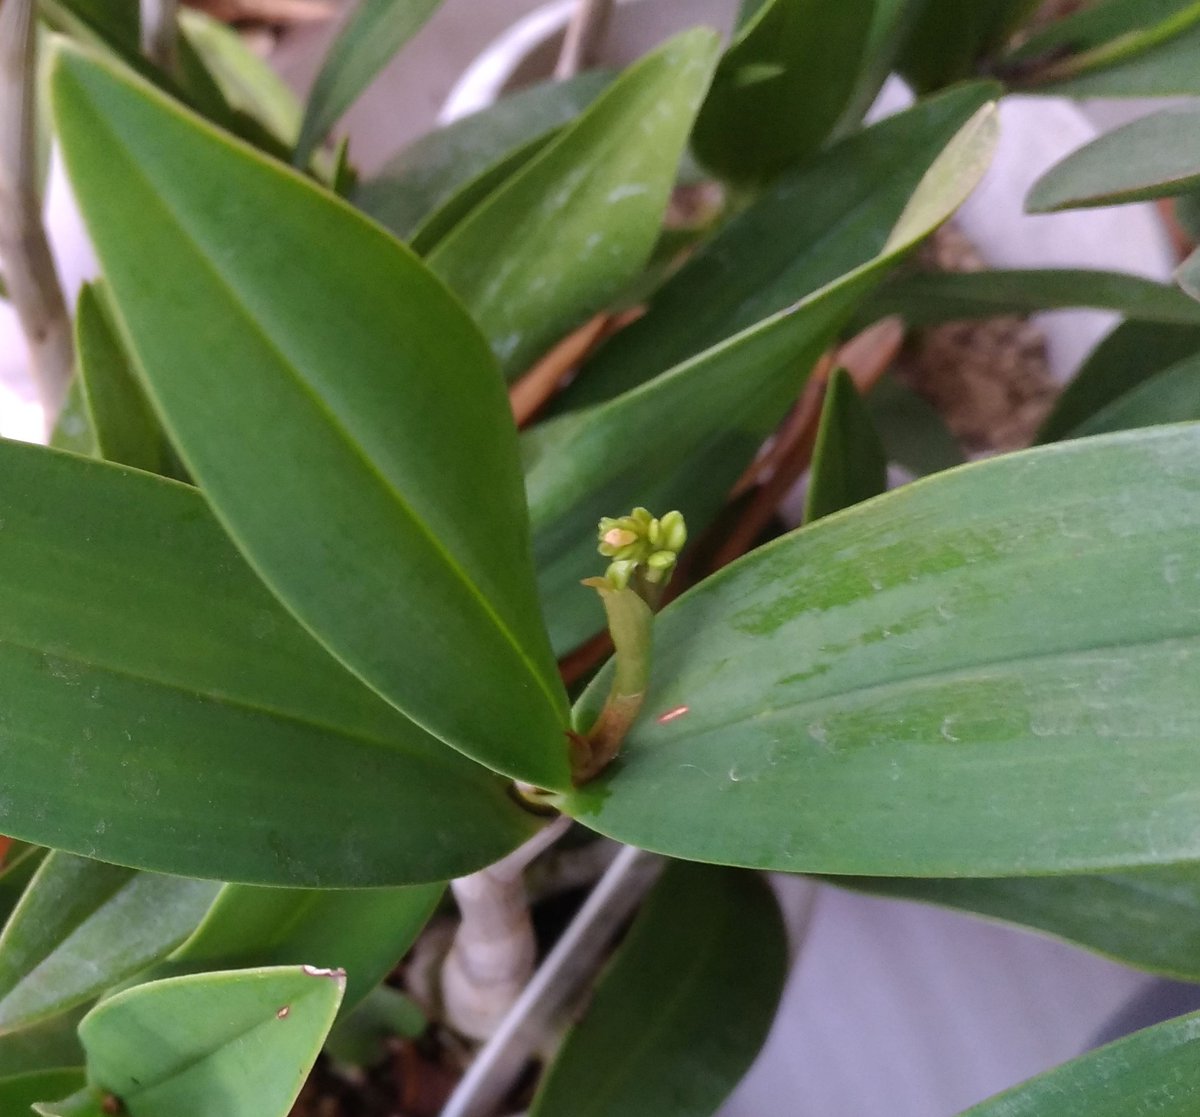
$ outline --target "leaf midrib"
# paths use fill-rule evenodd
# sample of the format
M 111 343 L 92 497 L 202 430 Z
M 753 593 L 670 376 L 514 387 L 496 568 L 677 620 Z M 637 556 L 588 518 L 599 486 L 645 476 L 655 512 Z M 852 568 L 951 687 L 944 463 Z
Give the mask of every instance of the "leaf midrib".
M 467 597 L 497 629 L 536 682 L 556 720 L 561 720 L 559 706 L 549 685 L 511 629 L 501 618 L 490 602 L 394 484 L 371 459 L 267 330 L 249 313 L 236 288 L 205 252 L 169 203 L 168 196 L 158 191 L 153 180 L 138 164 L 119 134 L 99 112 L 92 113 L 97 129 L 111 138 L 114 147 L 126 154 L 125 163 L 135 177 L 141 180 L 179 236 L 190 246 L 201 265 L 227 293 L 238 315 L 277 358 L 286 376 L 328 422 L 331 432 L 339 439 L 392 500 L 467 592 Z M 286 178 L 295 174 L 288 169 L 267 165 L 267 160 L 254 152 L 241 150 L 205 123 L 193 121 L 191 125 L 242 156 L 249 156 Z M 306 620 L 289 607 L 288 612 L 295 617 L 318 643 L 352 673 L 378 693 L 382 693 L 313 630 Z M 216 504 L 209 503 L 213 513 L 233 539 L 240 537 Z M 238 549 L 246 561 L 269 587 L 270 583 L 263 575 L 255 554 Z M 174 424 L 159 405 L 160 419 L 181 448 Z M 450 744 L 445 738 L 404 711 L 407 717 L 438 739 Z M 158 395 L 152 381 L 147 385 L 156 400 Z M 386 694 L 382 695 L 389 705 L 394 705 Z M 350 207 L 345 207 L 348 213 L 358 216 Z

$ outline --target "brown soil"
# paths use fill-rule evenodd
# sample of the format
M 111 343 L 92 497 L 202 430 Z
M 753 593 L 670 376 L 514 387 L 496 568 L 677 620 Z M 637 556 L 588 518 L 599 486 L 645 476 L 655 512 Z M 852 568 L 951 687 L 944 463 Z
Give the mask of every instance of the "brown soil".
M 1020 317 L 1003 317 L 977 321 L 949 323 L 922 331 L 908 344 L 897 365 L 897 373 L 904 382 L 936 408 L 965 449 L 971 453 L 1012 450 L 1028 446 L 1059 391 L 1047 367 L 1044 337 L 1035 326 Z M 947 271 L 967 272 L 983 270 L 985 264 L 971 244 L 952 223 L 938 232 L 923 248 L 918 262 L 924 267 Z

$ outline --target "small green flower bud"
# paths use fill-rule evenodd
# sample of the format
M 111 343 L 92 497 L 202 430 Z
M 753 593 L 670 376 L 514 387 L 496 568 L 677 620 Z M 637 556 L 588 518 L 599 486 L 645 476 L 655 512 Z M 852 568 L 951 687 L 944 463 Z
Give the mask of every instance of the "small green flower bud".
M 661 526 L 661 540 L 659 544 L 663 549 L 675 552 L 677 554 L 683 549 L 687 539 L 687 531 L 683 515 L 678 511 L 672 511 L 664 515 L 659 522 Z
M 624 589 L 628 587 L 630 580 L 638 565 L 637 561 L 629 560 L 619 560 L 610 564 L 605 575 L 607 581 L 616 589 Z

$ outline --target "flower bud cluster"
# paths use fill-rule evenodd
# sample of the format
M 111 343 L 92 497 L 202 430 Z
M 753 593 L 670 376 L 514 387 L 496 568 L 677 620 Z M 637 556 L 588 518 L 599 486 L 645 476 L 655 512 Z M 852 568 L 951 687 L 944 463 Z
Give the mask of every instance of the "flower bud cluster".
M 686 526 L 681 512 L 672 511 L 659 518 L 653 517 L 647 509 L 638 506 L 629 515 L 618 518 L 604 517 L 599 524 L 599 553 L 613 560 L 606 571 L 605 578 L 617 589 L 625 589 L 636 572 L 651 585 L 664 585 L 670 578 L 687 537 Z

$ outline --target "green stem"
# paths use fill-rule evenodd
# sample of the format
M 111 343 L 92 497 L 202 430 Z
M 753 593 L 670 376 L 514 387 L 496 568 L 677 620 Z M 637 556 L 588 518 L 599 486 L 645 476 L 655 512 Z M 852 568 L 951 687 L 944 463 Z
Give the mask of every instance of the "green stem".
M 604 578 L 592 578 L 583 583 L 596 589 L 604 605 L 615 650 L 615 670 L 609 694 L 599 716 L 589 731 L 578 739 L 572 767 L 574 782 L 580 786 L 594 778 L 615 758 L 625 737 L 636 720 L 644 701 L 650 678 L 653 614 L 650 606 L 634 588 L 616 589 Z

